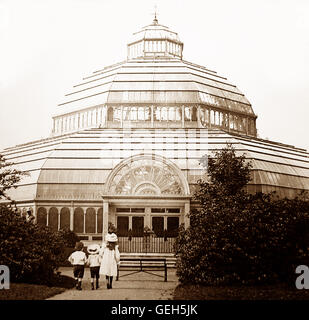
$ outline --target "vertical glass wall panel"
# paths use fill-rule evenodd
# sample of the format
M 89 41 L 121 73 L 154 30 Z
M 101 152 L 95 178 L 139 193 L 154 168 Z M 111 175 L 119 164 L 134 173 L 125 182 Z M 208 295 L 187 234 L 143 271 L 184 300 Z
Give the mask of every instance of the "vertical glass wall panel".
M 184 112 L 184 120 L 187 121 L 191 121 L 191 109 L 189 107 L 185 107 Z
M 194 107 L 192 109 L 192 121 L 197 121 L 197 109 L 198 108 Z
M 212 125 L 216 124 L 215 123 L 215 114 L 214 110 L 210 110 L 210 120 Z
M 169 113 L 168 120 L 173 121 L 175 121 L 175 109 L 174 107 L 170 107 L 168 111 Z
M 85 229 L 86 233 L 95 233 L 95 225 L 96 221 L 95 209 L 93 208 L 88 208 L 86 211 L 85 225 Z
M 152 229 L 157 237 L 163 237 L 164 235 L 164 217 L 152 217 Z
M 145 109 L 143 107 L 139 107 L 138 110 L 138 120 L 143 120 L 141 121 L 145 120 Z
M 150 121 L 151 119 L 151 108 L 150 107 L 146 107 L 145 110 L 145 121 Z
M 119 107 L 115 107 L 113 111 L 113 121 L 115 121 L 120 122 L 121 120 L 121 108 Z
M 178 233 L 179 223 L 179 217 L 167 217 L 167 233 L 169 237 L 177 237 Z
M 42 207 L 40 207 L 39 209 L 38 207 L 37 216 L 37 224 L 45 226 L 47 225 L 47 212 L 46 208 Z
M 166 106 L 165 108 L 164 106 L 161 110 L 161 120 L 165 120 L 164 121 L 168 120 L 168 115 Z
M 118 216 L 117 219 L 117 235 L 121 237 L 126 237 L 128 236 L 129 226 L 129 217 L 127 216 Z
M 69 208 L 65 207 L 61 209 L 60 214 L 60 229 L 70 228 L 70 212 Z
M 159 107 L 154 107 L 154 120 L 159 121 L 161 117 L 160 114 L 161 114 L 160 110 L 161 111 Z
M 54 207 L 52 207 L 51 209 L 50 207 L 48 218 L 48 225 L 51 229 L 55 231 L 58 230 L 58 209 Z
M 103 208 L 99 208 L 97 214 L 97 233 L 102 233 L 103 231 Z
M 129 121 L 130 119 L 130 109 L 128 107 L 124 107 L 123 110 L 123 120 L 125 121 Z
M 144 224 L 144 217 L 132 217 L 132 235 L 135 237 L 141 237 L 143 236 Z
M 176 121 L 181 121 L 182 119 L 182 108 L 178 107 L 177 106 L 176 113 Z
M 137 119 L 137 109 L 136 107 L 132 107 L 130 111 L 130 115 L 131 115 L 130 119 L 134 121 L 138 120 Z
M 107 119 L 109 121 L 113 121 L 113 108 L 111 107 L 108 108 Z
M 230 125 L 230 129 L 234 129 L 234 119 L 233 115 L 230 114 L 229 117 L 231 118 L 229 119 Z
M 74 224 L 73 231 L 77 233 L 83 233 L 84 231 L 84 213 L 82 208 L 79 207 L 74 210 Z

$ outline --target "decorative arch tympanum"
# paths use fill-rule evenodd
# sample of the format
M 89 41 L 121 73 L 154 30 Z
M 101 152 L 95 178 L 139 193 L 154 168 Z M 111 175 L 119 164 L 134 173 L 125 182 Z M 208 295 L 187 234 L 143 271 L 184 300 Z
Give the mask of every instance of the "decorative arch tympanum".
M 136 155 L 126 159 L 116 166 L 109 176 L 106 183 L 105 190 L 106 194 L 123 195 L 147 195 L 162 196 L 189 195 L 189 187 L 186 179 L 180 169 L 170 160 L 158 155 L 150 154 L 142 154 L 140 155 Z

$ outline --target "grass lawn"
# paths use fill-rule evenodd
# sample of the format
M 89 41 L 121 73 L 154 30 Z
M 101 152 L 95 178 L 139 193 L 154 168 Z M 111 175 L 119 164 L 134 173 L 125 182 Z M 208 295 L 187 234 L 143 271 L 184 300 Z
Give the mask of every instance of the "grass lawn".
M 10 289 L 6 290 L 0 290 L 0 301 L 3 300 L 43 300 L 60 293 L 74 286 L 74 279 L 66 276 L 60 276 L 51 286 L 43 285 L 32 284 L 22 283 L 10 283 Z
M 190 285 L 178 285 L 174 292 L 174 299 L 177 300 L 309 300 L 309 290 L 300 290 L 283 285 L 263 286 L 258 286 L 254 287 L 250 286 L 221 286 L 215 287 L 196 285 Z

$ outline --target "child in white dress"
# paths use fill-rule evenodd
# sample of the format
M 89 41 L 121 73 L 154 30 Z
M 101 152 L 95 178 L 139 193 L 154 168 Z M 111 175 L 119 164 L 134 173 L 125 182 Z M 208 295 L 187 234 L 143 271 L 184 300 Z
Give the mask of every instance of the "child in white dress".
M 120 255 L 117 242 L 118 241 L 117 237 L 115 233 L 110 233 L 106 235 L 105 242 L 102 246 L 101 253 L 102 259 L 99 273 L 106 276 L 107 284 L 107 289 L 112 289 L 112 285 L 113 277 L 117 277 L 117 266 L 120 262 Z

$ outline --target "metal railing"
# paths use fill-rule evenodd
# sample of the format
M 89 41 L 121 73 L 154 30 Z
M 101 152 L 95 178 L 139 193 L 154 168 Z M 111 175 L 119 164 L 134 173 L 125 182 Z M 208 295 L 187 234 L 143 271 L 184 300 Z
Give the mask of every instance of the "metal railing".
M 118 237 L 118 241 L 119 247 L 120 252 L 131 253 L 174 253 L 174 246 L 176 239 L 175 237 L 162 237 L 144 236 L 142 237 Z

